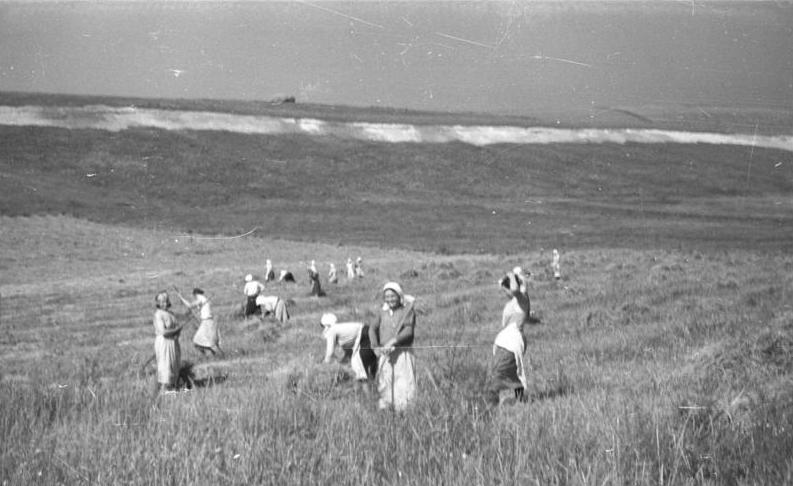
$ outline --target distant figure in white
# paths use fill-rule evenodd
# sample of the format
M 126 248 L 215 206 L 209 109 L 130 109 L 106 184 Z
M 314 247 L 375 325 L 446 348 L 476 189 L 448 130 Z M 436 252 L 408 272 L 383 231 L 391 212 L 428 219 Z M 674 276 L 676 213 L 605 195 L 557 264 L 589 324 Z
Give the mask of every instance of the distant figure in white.
M 502 390 L 508 389 L 514 391 L 514 399 L 524 401 L 524 391 L 528 387 L 523 357 L 525 352 L 526 344 L 524 333 L 530 317 L 530 300 L 528 294 L 528 279 L 520 267 L 516 267 L 499 281 L 500 288 L 510 299 L 505 306 L 502 315 L 502 329 L 496 337 L 493 347 L 493 353 L 486 392 L 488 403 L 497 404 L 501 402 L 500 395 Z
M 259 295 L 256 299 L 256 303 L 261 313 L 262 319 L 268 315 L 271 315 L 282 324 L 284 324 L 289 320 L 290 316 L 285 302 L 279 296 L 269 296 Z
M 354 267 L 354 272 L 356 277 L 359 278 L 363 278 L 364 274 L 362 262 L 362 258 L 359 256 L 356 260 Z
M 168 294 L 160 291 L 155 298 L 156 308 L 153 319 L 153 324 L 156 336 L 154 345 L 157 367 L 157 378 L 160 391 L 169 392 L 175 391 L 178 379 L 180 367 L 180 348 L 178 340 L 182 327 L 177 325 L 176 317 L 170 311 L 171 304 Z
M 553 258 L 551 266 L 552 267 L 553 275 L 554 279 L 558 280 L 561 279 L 560 262 L 560 257 L 559 253 L 557 249 L 553 249 Z
M 343 363 L 350 362 L 356 384 L 356 388 L 360 388 L 363 383 L 375 377 L 377 369 L 377 357 L 371 348 L 368 333 L 370 328 L 361 322 L 347 322 L 339 323 L 335 314 L 326 313 L 321 316 L 320 324 L 323 328 L 323 336 L 326 342 L 325 353 L 323 363 L 330 364 L 334 359 L 337 346 L 343 351 L 344 355 L 341 361 Z
M 346 263 L 346 267 L 347 279 L 351 280 L 355 278 L 355 274 L 353 266 L 352 258 L 348 258 Z
M 220 334 L 212 314 L 210 301 L 206 296 L 203 290 L 199 288 L 194 288 L 192 293 L 195 300 L 191 302 L 187 300 L 180 294 L 178 296 L 185 306 L 192 312 L 193 309 L 197 309 L 200 322 L 199 328 L 193 338 L 193 343 L 196 349 L 203 355 L 218 355 L 223 356 L 224 353 L 220 347 Z
M 275 280 L 275 274 L 272 266 L 272 262 L 269 258 L 266 261 L 265 275 L 265 279 L 264 277 L 265 282 L 271 282 Z
M 333 283 L 338 283 L 337 269 L 336 268 L 334 263 L 330 263 L 329 265 L 330 265 L 328 276 L 328 282 Z
M 257 280 L 256 281 L 250 273 L 245 278 L 245 284 L 243 290 L 243 292 L 246 298 L 246 303 L 244 312 L 244 316 L 247 317 L 256 314 L 256 298 L 264 289 L 264 285 Z
M 377 378 L 377 387 L 379 394 L 378 409 L 392 408 L 397 411 L 404 411 L 416 397 L 415 357 L 412 350 L 416 320 L 413 297 L 405 295 L 400 285 L 395 282 L 388 282 L 383 289 L 384 303 L 369 331 L 371 346 L 379 356 Z

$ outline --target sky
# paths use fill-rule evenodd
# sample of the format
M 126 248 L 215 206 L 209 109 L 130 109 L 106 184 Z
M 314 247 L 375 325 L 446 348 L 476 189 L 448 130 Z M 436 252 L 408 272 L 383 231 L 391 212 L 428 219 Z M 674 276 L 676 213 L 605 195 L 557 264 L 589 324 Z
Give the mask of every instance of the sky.
M 0 91 L 14 91 L 168 98 L 269 99 L 293 95 L 299 102 L 392 107 L 441 111 L 529 115 L 538 111 L 579 110 L 594 106 L 627 106 L 684 104 L 727 105 L 793 109 L 793 2 L 665 1 L 643 2 L 501 1 L 292 1 L 256 2 L 183 1 L 179 2 L 0 2 Z

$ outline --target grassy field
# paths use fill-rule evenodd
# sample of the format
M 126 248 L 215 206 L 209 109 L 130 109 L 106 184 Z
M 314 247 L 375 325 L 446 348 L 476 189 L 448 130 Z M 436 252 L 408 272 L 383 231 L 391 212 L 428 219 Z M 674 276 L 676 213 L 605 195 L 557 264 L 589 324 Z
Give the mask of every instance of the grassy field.
M 793 340 L 792 169 L 789 154 L 768 150 L 690 146 L 533 146 L 393 145 L 326 139 L 136 130 L 117 133 L 2 127 L 0 163 L 0 430 L 0 484 L 788 484 L 793 480 Z M 323 350 L 318 321 L 322 312 L 333 311 L 343 318 L 370 319 L 379 305 L 379 287 L 393 278 L 418 299 L 417 346 L 452 345 L 468 347 L 417 350 L 419 399 L 406 415 L 377 412 L 372 400 L 355 394 L 344 367 L 317 365 Z M 202 358 L 190 346 L 191 330 L 181 337 L 183 359 L 192 363 L 200 384 L 192 392 L 160 396 L 152 394 L 153 369 L 142 366 L 153 351 L 153 295 L 170 286 L 204 288 L 212 298 L 227 355 L 222 361 Z M 504 300 L 494 281 L 515 264 L 532 271 L 531 304 L 542 322 L 532 329 L 528 350 L 531 403 L 488 409 L 480 395 Z M 296 273 L 297 285 L 271 285 L 269 290 L 293 302 L 289 325 L 238 317 L 243 275 L 263 272 L 265 258 Z M 315 258 L 322 271 L 361 255 L 367 277 L 324 286 L 327 298 L 311 298 L 303 268 Z M 562 281 L 547 277 L 552 247 L 562 250 Z M 229 239 L 257 227 L 251 236 Z

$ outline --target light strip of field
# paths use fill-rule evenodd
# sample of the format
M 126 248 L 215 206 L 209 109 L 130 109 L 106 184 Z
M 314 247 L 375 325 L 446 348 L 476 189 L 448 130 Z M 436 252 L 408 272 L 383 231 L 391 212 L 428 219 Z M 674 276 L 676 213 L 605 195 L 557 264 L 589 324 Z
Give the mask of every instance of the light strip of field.
M 772 136 L 752 134 L 732 134 L 649 129 L 597 129 L 593 128 L 575 129 L 539 127 L 465 125 L 424 125 L 326 121 L 307 118 L 282 118 L 209 112 L 107 107 L 95 105 L 79 107 L 0 106 L 0 125 L 55 127 L 71 129 L 90 129 L 118 131 L 134 128 L 154 128 L 166 130 L 200 130 L 223 131 L 246 134 L 302 134 L 389 143 L 437 143 L 460 142 L 478 146 L 498 144 L 608 143 L 655 143 L 733 145 L 793 151 L 793 135 Z

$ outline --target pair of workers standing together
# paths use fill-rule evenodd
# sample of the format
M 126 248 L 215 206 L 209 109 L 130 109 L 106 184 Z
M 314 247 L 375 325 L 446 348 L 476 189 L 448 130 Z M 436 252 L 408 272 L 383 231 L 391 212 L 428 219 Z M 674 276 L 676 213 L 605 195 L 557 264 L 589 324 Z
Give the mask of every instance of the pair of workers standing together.
M 413 296 L 405 295 L 399 283 L 389 282 L 383 288 L 383 305 L 371 327 L 359 322 L 338 323 L 335 315 L 328 313 L 323 315 L 320 322 L 324 329 L 323 334 L 326 341 L 325 363 L 330 363 L 337 345 L 345 351 L 345 355 L 350 358 L 350 363 L 358 387 L 370 379 L 375 379 L 379 396 L 378 408 L 404 411 L 416 397 L 415 359 L 412 347 L 416 322 L 416 315 Z

